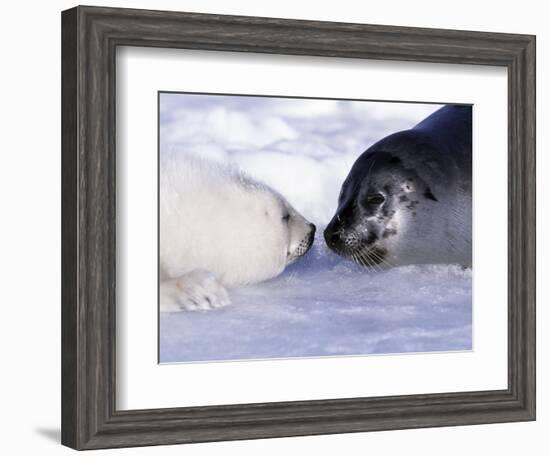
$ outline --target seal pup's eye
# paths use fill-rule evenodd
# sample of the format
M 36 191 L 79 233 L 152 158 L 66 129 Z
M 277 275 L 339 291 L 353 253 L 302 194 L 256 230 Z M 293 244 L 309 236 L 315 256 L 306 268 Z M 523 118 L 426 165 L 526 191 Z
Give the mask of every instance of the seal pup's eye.
M 290 219 L 290 213 L 286 213 L 286 214 L 282 216 L 282 220 L 285 222 L 288 222 Z
M 380 193 L 368 193 L 366 199 L 367 204 L 374 205 L 378 205 L 382 204 L 385 200 L 385 197 Z

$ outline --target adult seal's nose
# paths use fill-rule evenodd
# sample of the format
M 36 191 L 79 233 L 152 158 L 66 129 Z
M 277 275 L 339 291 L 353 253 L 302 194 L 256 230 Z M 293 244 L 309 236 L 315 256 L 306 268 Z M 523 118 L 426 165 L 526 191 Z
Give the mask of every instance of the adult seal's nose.
M 324 238 L 327 245 L 331 248 L 335 247 L 338 244 L 339 240 L 339 236 L 332 228 L 330 224 L 324 231 Z

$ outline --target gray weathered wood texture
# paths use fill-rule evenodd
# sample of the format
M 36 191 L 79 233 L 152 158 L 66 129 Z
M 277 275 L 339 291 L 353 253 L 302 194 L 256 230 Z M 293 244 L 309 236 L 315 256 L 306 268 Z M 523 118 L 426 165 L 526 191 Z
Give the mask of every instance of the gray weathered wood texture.
M 85 449 L 244 439 L 531 420 L 535 419 L 535 36 L 319 22 L 90 7 L 80 7 L 62 12 L 62 443 L 77 449 Z M 509 101 L 509 328 L 508 388 L 504 390 L 403 396 L 124 411 L 115 409 L 115 48 L 121 45 L 339 57 L 504 66 L 508 69 Z

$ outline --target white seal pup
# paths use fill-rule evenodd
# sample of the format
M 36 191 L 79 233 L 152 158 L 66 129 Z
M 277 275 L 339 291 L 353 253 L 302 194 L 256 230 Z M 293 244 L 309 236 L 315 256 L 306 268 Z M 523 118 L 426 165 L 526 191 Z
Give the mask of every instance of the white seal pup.
M 195 158 L 164 154 L 160 161 L 159 204 L 159 275 L 160 283 L 159 298 L 161 311 L 201 310 L 224 306 L 230 302 L 226 289 L 267 280 L 278 275 L 290 264 L 306 253 L 313 243 L 315 228 L 278 193 L 266 185 L 252 179 L 232 167 Z
M 464 105 L 447 105 L 428 117 L 412 129 L 393 134 L 372 145 L 356 160 L 342 186 L 336 213 L 324 231 L 325 243 L 336 253 L 363 265 L 373 267 L 435 263 L 460 264 L 467 267 L 472 265 L 472 107 Z

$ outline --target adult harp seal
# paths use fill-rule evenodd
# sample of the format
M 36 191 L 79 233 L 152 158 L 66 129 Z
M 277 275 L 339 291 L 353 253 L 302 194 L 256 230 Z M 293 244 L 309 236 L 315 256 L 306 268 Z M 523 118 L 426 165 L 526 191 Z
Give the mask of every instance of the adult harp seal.
M 356 160 L 342 186 L 335 215 L 325 229 L 324 236 L 328 247 L 336 253 L 363 265 L 374 267 L 429 263 L 453 263 L 472 266 L 472 107 L 467 105 L 446 105 L 432 114 L 413 128 L 390 135 L 371 146 Z

